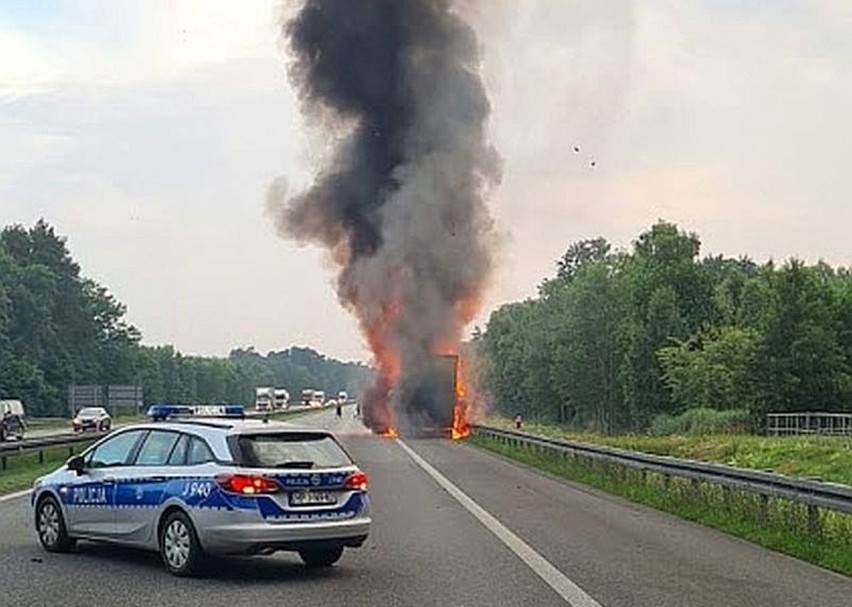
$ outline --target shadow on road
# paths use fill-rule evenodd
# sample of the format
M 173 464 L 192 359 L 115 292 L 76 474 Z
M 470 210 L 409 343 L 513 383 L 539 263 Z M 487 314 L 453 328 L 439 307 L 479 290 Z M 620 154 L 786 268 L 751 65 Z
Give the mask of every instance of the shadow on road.
M 210 557 L 205 563 L 202 571 L 196 577 L 209 582 L 292 582 L 307 582 L 322 579 L 344 579 L 352 574 L 346 568 L 346 554 L 336 567 L 325 569 L 309 569 L 303 565 L 295 553 L 283 552 L 270 557 Z M 113 564 L 121 564 L 138 568 L 140 573 L 157 573 L 167 578 L 172 577 L 165 570 L 157 553 L 105 544 L 83 542 L 78 545 L 76 557 L 94 561 L 108 561 Z M 75 555 L 64 555 L 70 559 Z

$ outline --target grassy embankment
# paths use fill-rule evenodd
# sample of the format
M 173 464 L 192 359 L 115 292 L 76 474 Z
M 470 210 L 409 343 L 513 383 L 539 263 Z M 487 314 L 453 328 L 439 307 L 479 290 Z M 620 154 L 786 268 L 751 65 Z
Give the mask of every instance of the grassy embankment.
M 724 464 L 744 468 L 774 471 L 781 474 L 810 478 L 852 485 L 852 440 L 841 437 L 813 436 L 767 437 L 737 434 L 656 436 L 638 435 L 605 436 L 596 434 L 571 432 L 555 425 L 530 423 L 524 423 L 523 431 L 550 437 L 602 445 L 655 454 Z M 512 428 L 510 420 L 499 417 L 490 417 L 484 424 L 507 429 Z
M 473 443 L 522 463 L 691 520 L 848 575 L 852 575 L 852 515 L 808 507 L 788 500 L 762 497 L 752 493 L 645 472 L 582 457 L 565 457 L 548 452 L 509 445 L 499 441 L 473 436 Z M 650 437 L 636 436 L 614 437 L 567 433 L 552 426 L 525 425 L 524 431 L 661 454 L 720 462 L 744 467 L 777 470 L 839 481 L 850 480 L 850 440 L 826 438 L 765 438 L 745 436 L 681 437 Z

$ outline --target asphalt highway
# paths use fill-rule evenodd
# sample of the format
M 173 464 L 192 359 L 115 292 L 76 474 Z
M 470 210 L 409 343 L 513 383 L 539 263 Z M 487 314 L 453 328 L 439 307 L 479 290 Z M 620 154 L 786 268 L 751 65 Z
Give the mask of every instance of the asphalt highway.
M 341 420 L 329 409 L 296 421 L 333 429 L 370 476 L 374 523 L 372 535 L 363 548 L 348 551 L 336 567 L 320 572 L 306 570 L 295 555 L 215 560 L 200 579 L 177 579 L 164 572 L 157 555 L 84 542 L 75 554 L 57 555 L 44 553 L 36 542 L 26 497 L 0 501 L 0 605 L 86 607 L 99 605 L 190 606 L 433 606 L 572 605 L 576 607 L 741 607 L 764 606 L 848 607 L 852 602 L 852 580 L 689 522 L 530 470 L 463 443 L 436 440 L 387 440 L 367 434 L 348 408 Z

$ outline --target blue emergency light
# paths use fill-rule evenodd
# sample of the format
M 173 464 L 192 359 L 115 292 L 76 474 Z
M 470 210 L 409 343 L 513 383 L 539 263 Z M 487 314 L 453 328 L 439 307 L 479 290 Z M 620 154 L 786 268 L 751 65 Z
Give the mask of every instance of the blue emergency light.
M 164 404 L 162 405 L 154 405 L 149 408 L 147 415 L 154 421 L 161 421 L 169 419 L 194 418 L 245 418 L 245 408 L 241 405 L 196 405 L 192 406 Z

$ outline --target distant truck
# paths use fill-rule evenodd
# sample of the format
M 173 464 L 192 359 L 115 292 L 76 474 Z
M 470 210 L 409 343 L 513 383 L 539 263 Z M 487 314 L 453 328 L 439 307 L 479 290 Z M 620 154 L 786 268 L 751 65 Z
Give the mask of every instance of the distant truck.
M 311 388 L 307 388 L 302 391 L 301 404 L 307 407 L 318 407 L 326 404 L 326 399 L 325 392 L 321 390 L 316 390 Z
M 0 400 L 0 441 L 5 441 L 13 437 L 19 440 L 23 439 L 25 430 L 25 424 L 24 419 L 25 415 L 23 405 L 21 401 L 16 399 L 9 399 L 5 400 Z
M 256 387 L 256 393 L 255 408 L 259 411 L 270 411 L 274 409 L 275 397 L 275 389 L 271 387 Z
M 289 393 L 286 389 L 282 388 L 274 388 L 274 396 L 273 407 L 277 410 L 284 410 L 289 408 L 289 401 L 290 397 Z

